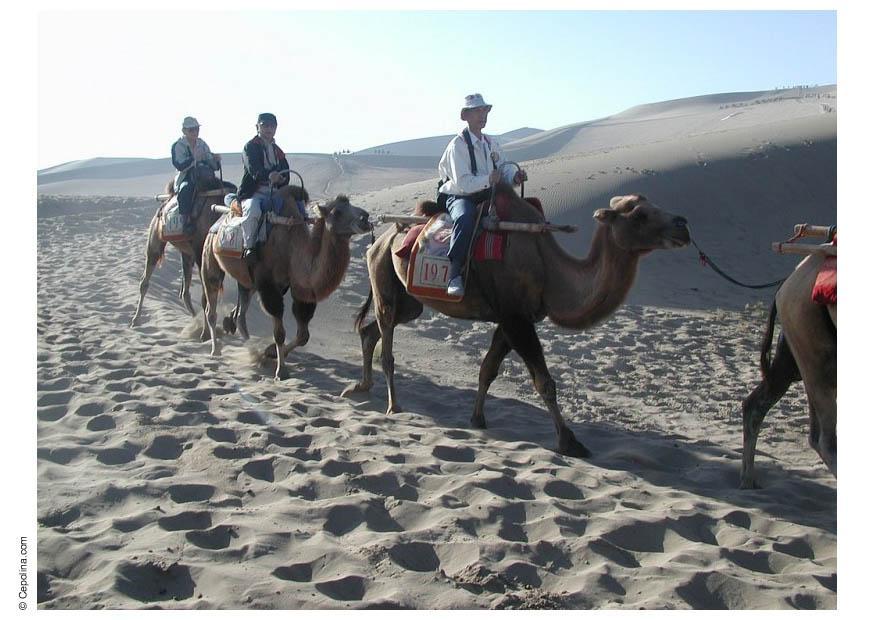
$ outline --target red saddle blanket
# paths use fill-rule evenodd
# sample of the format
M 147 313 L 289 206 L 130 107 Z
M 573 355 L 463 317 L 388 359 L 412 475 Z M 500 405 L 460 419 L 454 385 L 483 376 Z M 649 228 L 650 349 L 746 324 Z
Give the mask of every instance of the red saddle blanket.
M 506 233 L 486 231 L 482 231 L 475 240 L 472 257 L 475 261 L 503 260 L 504 250 L 506 242 Z M 408 258 L 414 245 L 425 224 L 413 226 L 409 229 L 401 246 L 395 253 L 399 258 Z M 496 210 L 500 220 L 506 219 L 507 206 L 502 201 L 496 200 Z M 539 199 L 535 197 L 528 197 L 524 199 L 531 204 L 543 215 L 543 208 Z
M 827 256 L 823 262 L 817 276 L 812 292 L 812 302 L 825 305 L 837 305 L 837 257 L 833 256 Z M 831 244 L 836 245 L 835 238 Z

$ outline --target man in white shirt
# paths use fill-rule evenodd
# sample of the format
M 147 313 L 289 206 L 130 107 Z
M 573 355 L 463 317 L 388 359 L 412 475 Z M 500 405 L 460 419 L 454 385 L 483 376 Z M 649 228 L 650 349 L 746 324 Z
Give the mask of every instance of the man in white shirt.
M 450 141 L 439 163 L 438 170 L 441 179 L 446 181 L 439 187 L 439 192 L 447 195 L 447 209 L 454 222 L 448 256 L 451 262 L 450 275 L 447 291 L 448 295 L 464 295 L 464 285 L 462 272 L 475 227 L 478 204 L 490 198 L 491 186 L 502 180 L 515 185 L 528 179 L 526 173 L 511 166 L 502 167 L 504 161 L 494 141 L 482 133 L 492 106 L 485 103 L 483 96 L 478 93 L 466 96 L 460 115 L 462 120 L 467 122 L 468 126 Z

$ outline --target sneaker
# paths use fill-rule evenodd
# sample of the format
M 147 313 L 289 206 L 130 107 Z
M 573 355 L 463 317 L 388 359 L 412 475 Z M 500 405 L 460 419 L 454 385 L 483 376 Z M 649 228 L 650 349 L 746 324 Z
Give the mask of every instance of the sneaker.
M 458 275 L 460 276 L 456 276 L 449 281 L 448 286 L 446 291 L 448 295 L 453 296 L 464 296 L 464 286 L 462 276 Z
M 258 261 L 258 257 L 257 252 L 255 248 L 248 248 L 244 250 L 242 258 L 249 265 L 254 266 Z

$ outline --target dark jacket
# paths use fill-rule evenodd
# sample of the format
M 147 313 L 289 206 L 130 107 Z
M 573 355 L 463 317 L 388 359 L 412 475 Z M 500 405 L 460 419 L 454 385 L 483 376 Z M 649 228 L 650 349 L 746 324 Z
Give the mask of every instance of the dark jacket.
M 255 192 L 258 186 L 269 183 L 269 172 L 289 169 L 289 164 L 283 151 L 274 142 L 273 146 L 277 164 L 272 167 L 267 167 L 266 151 L 268 147 L 258 135 L 244 145 L 243 155 L 244 171 L 238 192 L 238 199 L 243 200 L 251 197 Z M 288 175 L 276 186 L 281 187 L 288 184 Z

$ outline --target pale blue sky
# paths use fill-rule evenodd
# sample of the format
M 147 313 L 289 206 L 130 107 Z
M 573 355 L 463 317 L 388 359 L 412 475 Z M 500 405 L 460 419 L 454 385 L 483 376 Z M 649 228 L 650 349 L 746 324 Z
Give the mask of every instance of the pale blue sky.
M 184 115 L 195 115 L 203 125 L 202 134 L 214 151 L 234 152 L 253 134 L 256 114 L 272 110 L 279 118 L 278 142 L 287 152 L 329 152 L 343 148 L 355 150 L 383 143 L 454 132 L 460 125 L 457 112 L 464 94 L 479 90 L 494 107 L 487 130 L 496 134 L 523 126 L 547 129 L 606 116 L 638 104 L 719 92 L 766 90 L 782 85 L 836 83 L 836 14 L 832 11 L 681 11 L 349 12 L 46 11 L 38 17 L 38 72 L 39 168 L 91 157 L 167 157 Z

